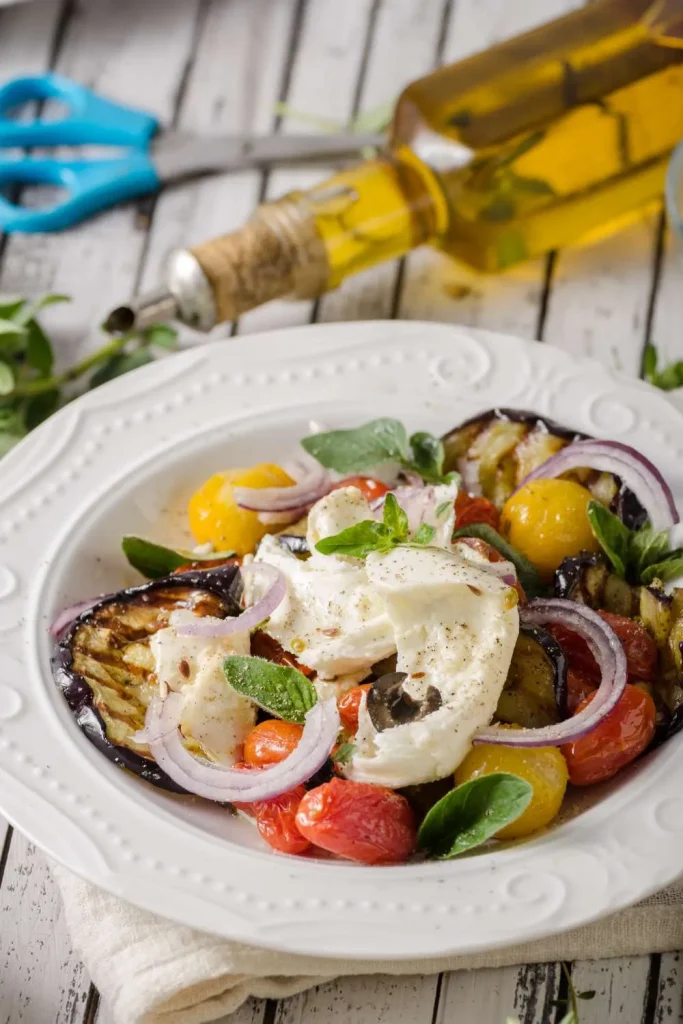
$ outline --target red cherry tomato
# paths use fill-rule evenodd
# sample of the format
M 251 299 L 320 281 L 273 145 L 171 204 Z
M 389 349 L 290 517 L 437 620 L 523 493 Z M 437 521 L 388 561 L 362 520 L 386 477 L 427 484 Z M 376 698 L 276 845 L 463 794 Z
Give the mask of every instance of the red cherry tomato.
M 596 686 L 592 680 L 582 672 L 570 667 L 567 672 L 567 709 L 571 715 L 575 714 L 578 708 L 589 696 L 595 692 Z
M 379 480 L 370 477 L 360 476 L 351 476 L 344 479 L 335 484 L 332 490 L 351 486 L 357 487 L 368 502 L 371 503 L 379 498 L 383 497 L 391 488 Z
M 469 495 L 463 490 L 459 490 L 455 500 L 455 525 L 456 529 L 476 523 L 481 523 L 491 526 L 494 530 L 499 531 L 500 519 L 499 512 L 493 503 L 484 497 L 477 497 Z
M 615 708 L 594 730 L 584 737 L 561 748 L 567 762 L 570 782 L 578 786 L 592 785 L 610 778 L 644 751 L 652 740 L 655 730 L 656 709 L 651 696 L 637 686 L 627 684 L 625 691 Z M 577 709 L 577 713 L 589 705 L 594 695 L 590 695 Z
M 284 650 L 277 640 L 264 632 L 257 630 L 251 636 L 251 642 L 250 651 L 251 655 L 261 657 L 276 664 L 285 665 L 296 669 L 309 677 L 313 675 L 313 670 L 299 663 L 293 654 Z
M 416 841 L 416 829 L 413 813 L 406 799 L 399 794 L 385 787 L 334 778 L 330 781 L 310 791 L 302 799 L 296 818 L 298 829 L 310 842 L 341 857 L 367 864 L 384 864 L 404 861 L 414 849 Z
M 296 823 L 296 815 L 302 799 L 306 793 L 305 787 L 301 785 L 289 791 L 269 800 L 258 801 L 249 803 L 236 803 L 235 806 L 255 819 L 257 828 L 262 838 L 272 847 L 280 852 L 292 854 L 301 854 L 309 848 L 309 842 L 300 832 Z
M 640 622 L 604 611 L 597 613 L 612 627 L 622 644 L 626 655 L 629 680 L 652 680 L 657 670 L 658 655 L 656 645 L 647 630 Z M 599 683 L 600 675 L 598 667 L 584 640 L 562 625 L 550 624 L 547 627 L 565 650 L 569 666 L 582 673 L 595 682 Z
M 371 683 L 365 683 L 351 688 L 337 700 L 337 705 L 341 721 L 343 726 L 348 732 L 353 733 L 357 732 L 359 711 L 363 693 L 367 692 L 371 687 Z
M 259 723 L 248 734 L 244 743 L 244 762 L 251 767 L 260 767 L 278 763 L 291 754 L 298 744 L 303 733 L 303 726 L 275 719 L 271 719 Z

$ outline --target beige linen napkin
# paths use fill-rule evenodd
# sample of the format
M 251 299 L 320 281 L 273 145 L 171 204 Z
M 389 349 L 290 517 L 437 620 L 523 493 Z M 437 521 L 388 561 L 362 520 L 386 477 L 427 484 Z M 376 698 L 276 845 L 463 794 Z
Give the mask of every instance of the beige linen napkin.
M 327 958 L 315 958 L 268 951 L 225 940 L 180 926 L 141 910 L 90 885 L 64 869 L 53 865 L 51 869 L 60 889 L 73 942 L 118 1024 L 202 1024 L 236 1010 L 248 997 L 277 998 L 290 995 L 340 975 L 361 974 L 411 974 L 561 960 L 591 959 L 683 949 L 683 881 L 627 910 L 591 925 L 545 940 L 476 955 L 423 960 L 360 962 Z

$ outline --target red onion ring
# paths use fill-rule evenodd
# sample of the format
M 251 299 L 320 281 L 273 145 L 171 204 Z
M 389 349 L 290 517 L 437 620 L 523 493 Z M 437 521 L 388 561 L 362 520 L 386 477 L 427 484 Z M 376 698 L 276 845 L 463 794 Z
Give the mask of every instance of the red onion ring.
M 239 616 L 217 620 L 198 617 L 196 622 L 181 625 L 175 629 L 178 636 L 201 636 L 215 638 L 225 637 L 237 632 L 249 632 L 268 619 L 284 598 L 287 592 L 287 584 L 283 573 L 272 565 L 259 562 L 243 566 L 239 569 L 243 578 L 260 577 L 270 585 L 264 596 L 247 608 Z
M 277 512 L 259 512 L 256 517 L 265 525 L 287 525 L 297 521 L 309 512 L 313 504 L 307 504 L 289 510 Z
M 290 466 L 289 472 L 296 482 L 292 485 L 280 487 L 254 488 L 235 486 L 233 491 L 235 500 L 240 507 L 259 512 L 280 512 L 296 510 L 303 506 L 312 504 L 327 493 L 331 485 L 331 477 L 327 470 L 315 459 L 302 450 L 295 463 Z
M 53 636 L 57 636 L 81 614 L 92 607 L 102 598 L 98 597 L 90 600 L 77 603 L 66 608 L 59 613 L 50 627 L 49 633 Z
M 538 478 L 553 478 L 577 468 L 588 468 L 610 473 L 620 478 L 625 486 L 633 492 L 647 513 L 652 529 L 656 531 L 664 530 L 679 522 L 679 517 L 671 490 L 659 471 L 650 461 L 634 449 L 621 443 L 610 441 L 582 440 L 569 445 L 551 457 L 524 478 L 517 489 Z
M 495 725 L 479 731 L 472 740 L 474 744 L 488 743 L 520 747 L 558 746 L 578 740 L 592 731 L 613 709 L 623 694 L 627 679 L 627 664 L 623 647 L 613 629 L 593 610 L 583 605 L 563 599 L 536 599 L 519 614 L 523 624 L 542 625 L 549 623 L 560 623 L 579 635 L 586 641 L 601 670 L 601 683 L 590 704 L 576 715 L 560 723 L 537 729 L 508 729 Z
M 157 764 L 174 781 L 190 793 L 219 802 L 248 802 L 271 799 L 309 780 L 325 763 L 336 741 L 340 726 L 340 721 L 335 698 L 316 703 L 306 715 L 302 736 L 295 750 L 282 761 L 270 767 L 254 770 L 230 768 L 195 757 L 184 746 L 178 727 L 182 710 L 183 698 L 181 693 L 172 692 L 164 699 L 154 697 L 147 710 L 143 735 Z

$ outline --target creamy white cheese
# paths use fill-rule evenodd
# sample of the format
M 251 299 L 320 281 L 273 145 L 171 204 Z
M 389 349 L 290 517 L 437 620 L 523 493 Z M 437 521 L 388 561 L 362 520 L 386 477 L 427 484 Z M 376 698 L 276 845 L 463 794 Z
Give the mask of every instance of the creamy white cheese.
M 155 633 L 150 639 L 150 645 L 155 661 L 155 673 L 160 683 L 182 693 L 184 699 L 180 727 L 184 736 L 197 742 L 209 756 L 221 763 L 233 765 L 241 754 L 241 747 L 256 718 L 256 707 L 227 684 L 222 667 L 224 658 L 230 654 L 248 655 L 250 651 L 249 633 L 237 632 L 223 638 L 181 636 L 176 632 L 177 626 L 197 621 L 197 617 L 190 611 L 179 610 L 172 613 L 169 626 Z
M 387 554 L 371 553 L 367 559 L 367 576 L 378 595 L 382 597 L 394 631 L 398 670 L 409 674 L 403 686 L 417 700 L 432 686 L 439 691 L 443 705 L 421 720 L 376 732 L 365 703 L 361 707 L 353 757 L 344 774 L 353 780 L 399 787 L 439 779 L 451 774 L 469 751 L 474 733 L 491 721 L 506 678 L 519 627 L 517 607 L 511 603 L 514 593 L 505 583 L 444 549 L 399 547 Z

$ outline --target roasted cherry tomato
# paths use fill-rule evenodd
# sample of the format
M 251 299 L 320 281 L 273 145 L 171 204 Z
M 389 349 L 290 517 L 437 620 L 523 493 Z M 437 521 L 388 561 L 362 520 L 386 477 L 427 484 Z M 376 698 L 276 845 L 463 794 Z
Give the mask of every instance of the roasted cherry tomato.
M 399 863 L 405 860 L 414 851 L 416 840 L 416 827 L 413 813 L 407 800 L 399 794 L 385 787 L 334 778 L 329 782 L 309 791 L 302 799 L 296 818 L 297 828 L 311 843 L 344 858 L 367 864 Z
M 250 652 L 252 656 L 260 657 L 277 664 L 284 665 L 295 668 L 305 675 L 310 677 L 314 674 L 314 670 L 299 663 L 295 656 L 283 648 L 275 638 L 260 630 L 256 630 L 251 636 Z
M 611 626 L 621 642 L 626 655 L 629 681 L 642 680 L 648 681 L 652 680 L 657 671 L 658 655 L 656 644 L 642 623 L 624 616 L 620 616 L 602 610 L 598 614 Z M 597 684 L 600 680 L 600 674 L 597 664 L 584 640 L 561 624 L 548 624 L 547 628 L 555 637 L 564 649 L 569 666 L 587 677 Z
M 365 683 L 351 688 L 337 700 L 337 705 L 341 721 L 344 728 L 351 733 L 356 733 L 358 726 L 358 719 L 360 706 L 363 694 L 371 688 L 371 683 Z
M 488 525 L 498 532 L 499 529 L 500 515 L 494 504 L 486 498 L 472 496 L 463 490 L 459 490 L 455 500 L 455 529 L 478 523 L 482 523 Z
M 556 747 L 524 748 L 492 744 L 482 744 L 475 746 L 456 770 L 455 781 L 459 785 L 477 777 L 502 772 L 514 774 L 526 780 L 533 788 L 533 794 L 530 804 L 520 817 L 506 826 L 497 833 L 497 837 L 503 839 L 513 839 L 525 837 L 548 825 L 556 816 L 560 809 L 565 794 L 568 775 L 565 759 Z
M 262 463 L 247 469 L 235 469 L 213 475 L 197 490 L 190 500 L 188 510 L 190 528 L 198 543 L 210 542 L 219 550 L 235 550 L 239 556 L 251 552 L 270 529 L 259 520 L 257 512 L 239 507 L 235 501 L 233 490 L 235 485 L 257 488 L 284 487 L 294 483 L 290 476 L 278 465 Z
M 524 485 L 506 501 L 501 514 L 501 531 L 515 547 L 531 561 L 545 580 L 550 580 L 555 570 L 565 557 L 577 555 L 582 551 L 599 551 L 599 544 L 592 530 L 587 513 L 588 505 L 593 499 L 591 492 L 574 481 L 558 479 L 539 479 Z
M 575 714 L 580 704 L 584 703 L 585 699 L 596 691 L 596 684 L 584 673 L 574 668 L 569 667 L 567 673 L 567 709 L 571 715 Z
M 301 785 L 272 799 L 248 803 L 236 803 L 235 806 L 254 818 L 260 835 L 271 847 L 283 853 L 298 854 L 305 852 L 309 847 L 309 842 L 300 832 L 296 823 L 297 811 L 306 792 L 305 787 Z
M 571 783 L 578 786 L 583 786 L 601 782 L 612 777 L 623 767 L 632 761 L 646 749 L 654 736 L 656 711 L 652 698 L 645 690 L 628 683 L 625 690 L 616 706 L 597 727 L 581 739 L 563 746 L 562 751 L 566 759 Z M 577 709 L 577 713 L 589 705 L 594 695 L 590 695 Z
M 251 767 L 259 767 L 275 764 L 283 760 L 296 749 L 303 733 L 303 726 L 276 719 L 271 719 L 258 723 L 248 734 L 244 743 L 244 762 Z
M 345 478 L 334 485 L 333 490 L 336 489 L 353 486 L 359 489 L 366 500 L 370 503 L 384 496 L 391 488 L 381 481 L 374 478 L 359 475 Z

